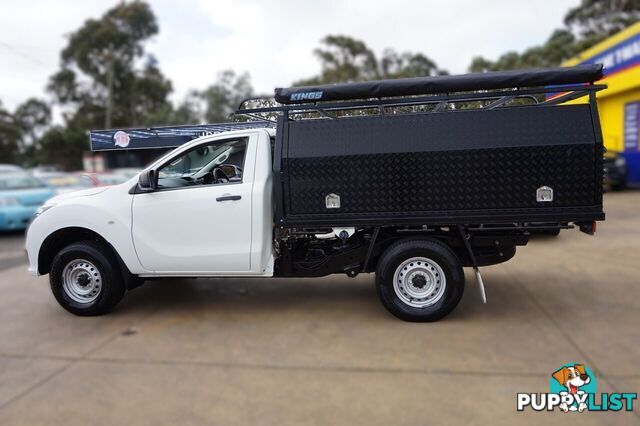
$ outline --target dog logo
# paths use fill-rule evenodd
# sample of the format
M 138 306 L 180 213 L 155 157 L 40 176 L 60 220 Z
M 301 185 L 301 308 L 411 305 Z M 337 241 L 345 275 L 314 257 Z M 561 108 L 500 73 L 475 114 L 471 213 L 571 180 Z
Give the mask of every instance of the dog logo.
M 597 393 L 597 381 L 593 372 L 586 365 L 579 363 L 567 363 L 551 373 L 549 393 L 532 393 L 520 392 L 516 393 L 517 405 L 517 411 L 521 412 L 530 409 L 536 412 L 549 412 L 558 409 L 566 413 L 582 413 L 586 411 L 614 412 L 625 411 L 632 411 L 638 398 L 637 393 L 627 392 Z
M 119 146 L 120 147 L 125 148 L 129 145 L 130 141 L 130 137 L 129 136 L 126 132 L 122 131 L 118 131 L 114 134 L 113 138 L 115 142 L 115 146 Z
M 552 376 L 555 381 L 565 388 L 565 390 L 561 391 L 559 395 L 564 396 L 569 394 L 574 395 L 584 395 L 585 391 L 580 389 L 591 382 L 591 377 L 587 372 L 585 366 L 582 364 L 574 364 L 569 366 L 564 366 L 553 373 Z M 565 412 L 570 411 L 574 411 L 583 412 L 587 407 L 586 402 L 581 402 L 579 401 L 571 405 L 566 402 L 561 403 L 559 408 Z

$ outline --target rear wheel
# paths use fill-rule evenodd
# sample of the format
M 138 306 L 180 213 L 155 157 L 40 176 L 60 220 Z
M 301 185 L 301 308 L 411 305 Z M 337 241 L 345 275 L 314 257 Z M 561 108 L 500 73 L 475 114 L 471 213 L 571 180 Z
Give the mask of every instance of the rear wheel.
M 437 321 L 449 313 L 458 305 L 464 290 L 464 275 L 460 261 L 450 248 L 437 240 L 425 239 L 423 240 L 402 240 L 389 247 L 381 257 L 376 270 L 376 284 L 378 296 L 385 307 L 395 316 L 406 321 L 421 322 Z
M 92 316 L 106 314 L 124 297 L 125 287 L 121 272 L 115 259 L 109 248 L 94 241 L 83 241 L 66 246 L 57 254 L 53 260 L 50 273 L 50 283 L 53 294 L 60 305 L 69 312 L 82 316 Z

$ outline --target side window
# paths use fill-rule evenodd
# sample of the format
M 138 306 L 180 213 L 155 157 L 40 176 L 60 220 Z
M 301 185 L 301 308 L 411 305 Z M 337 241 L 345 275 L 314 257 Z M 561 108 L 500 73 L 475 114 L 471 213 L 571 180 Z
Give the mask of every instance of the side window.
M 241 183 L 243 178 L 243 169 L 247 144 L 247 138 L 228 140 L 216 141 L 198 146 L 180 155 L 161 167 L 158 171 L 158 189 L 188 187 L 200 185 L 213 185 L 227 183 Z

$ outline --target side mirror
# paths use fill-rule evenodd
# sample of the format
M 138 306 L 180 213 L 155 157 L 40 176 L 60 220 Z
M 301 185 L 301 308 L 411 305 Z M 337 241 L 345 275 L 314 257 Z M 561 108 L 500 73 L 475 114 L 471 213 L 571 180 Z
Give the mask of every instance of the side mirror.
M 150 192 L 156 190 L 156 179 L 155 170 L 151 169 L 141 171 L 138 181 L 138 185 L 139 189 L 143 192 Z

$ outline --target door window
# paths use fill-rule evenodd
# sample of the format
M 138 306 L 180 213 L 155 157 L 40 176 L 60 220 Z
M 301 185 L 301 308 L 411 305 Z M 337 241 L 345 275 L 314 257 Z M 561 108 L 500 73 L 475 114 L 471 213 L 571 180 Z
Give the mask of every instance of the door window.
M 247 145 L 247 138 L 240 138 L 231 140 L 215 141 L 195 147 L 174 158 L 158 170 L 158 181 L 157 186 L 158 190 L 208 185 L 235 183 L 241 183 L 243 178 L 243 169 Z

